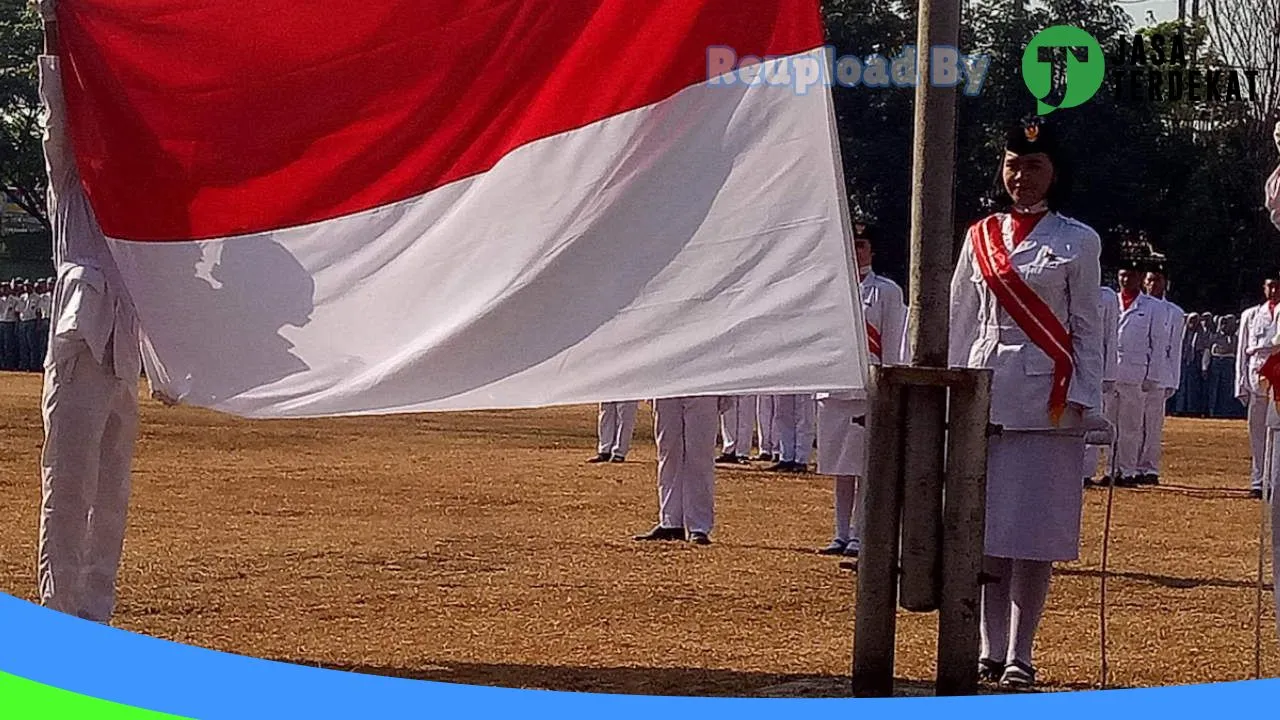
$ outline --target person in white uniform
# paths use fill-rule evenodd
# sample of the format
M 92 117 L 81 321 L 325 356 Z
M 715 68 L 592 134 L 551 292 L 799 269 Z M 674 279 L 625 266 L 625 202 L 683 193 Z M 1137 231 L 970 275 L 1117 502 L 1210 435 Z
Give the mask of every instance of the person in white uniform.
M 714 465 L 718 408 L 718 397 L 679 397 L 656 400 L 654 404 L 655 435 L 658 457 L 659 523 L 647 533 L 634 538 L 638 541 L 688 541 L 701 545 L 709 545 L 714 523 Z
M 719 398 L 720 430 L 723 441 L 721 455 L 714 460 L 718 464 L 748 464 L 750 460 L 750 452 L 756 423 L 757 405 L 757 397 L 752 396 L 726 396 Z
M 598 440 L 597 455 L 587 463 L 624 463 L 629 452 L 633 437 L 638 409 L 638 401 L 601 402 L 598 409 L 597 428 Z
M 1116 425 L 1115 404 L 1115 385 L 1117 360 L 1119 298 L 1116 292 L 1105 286 L 1099 288 L 1099 302 L 1103 347 L 1102 413 L 1112 425 Z M 1094 482 L 1093 477 L 1103 459 L 1102 448 L 1098 446 L 1090 446 L 1086 448 L 1083 472 L 1084 472 L 1084 486 L 1105 485 L 1110 482 L 1109 471 L 1105 473 L 1101 482 Z M 1107 462 L 1113 462 L 1109 448 L 1106 457 Z
M 1263 283 L 1264 303 L 1249 308 L 1242 313 L 1236 356 L 1235 395 L 1247 409 L 1247 424 L 1250 440 L 1251 458 L 1250 493 L 1255 498 L 1262 497 L 1268 415 L 1272 404 L 1268 399 L 1261 375 L 1263 365 L 1280 347 L 1280 311 L 1280 277 L 1270 273 Z
M 777 458 L 778 462 L 768 468 L 769 471 L 802 474 L 807 473 L 815 437 L 816 406 L 814 396 L 810 394 L 794 394 L 792 395 L 777 395 L 774 399 L 774 431 L 778 439 Z
M 860 549 L 860 523 L 858 519 L 862 507 L 859 481 L 865 474 L 867 454 L 865 420 L 867 405 L 865 392 L 818 393 L 818 473 L 834 477 L 835 535 L 830 544 L 818 552 L 825 555 L 856 556 Z M 888 278 L 875 274 L 872 269 L 873 253 L 870 232 L 855 237 L 855 255 L 858 263 L 870 364 L 898 364 L 902 362 L 907 311 L 901 287 Z
M 756 407 L 757 429 L 757 446 L 759 450 L 759 454 L 756 459 L 762 462 L 775 462 L 778 458 L 778 441 L 774 420 L 776 395 L 758 395 Z
M 1269 498 L 1271 505 L 1272 553 L 1273 591 L 1277 629 L 1277 635 L 1280 636 L 1280 502 L 1276 502 L 1274 491 Z M 1266 183 L 1265 190 L 1265 202 L 1273 225 L 1280 230 L 1280 167 L 1277 167 Z M 1280 122 L 1274 128 L 1273 141 L 1280 150 Z
M 1144 278 L 1144 289 L 1149 296 L 1158 301 L 1159 315 L 1155 350 L 1158 360 L 1155 378 L 1156 388 L 1145 396 L 1142 438 L 1139 453 L 1136 481 L 1139 485 L 1157 485 L 1159 481 L 1164 425 L 1169 400 L 1177 390 L 1181 379 L 1183 337 L 1186 329 L 1185 311 L 1166 297 L 1168 282 L 1163 268 L 1153 266 Z
M 14 371 L 18 369 L 17 309 L 17 298 L 11 283 L 0 285 L 0 371 Z
M 1079 474 L 1086 430 L 1106 425 L 1100 414 L 1103 361 L 1102 319 L 1098 304 L 1101 239 L 1093 229 L 1054 210 L 1066 188 L 1064 161 L 1050 127 L 1033 117 L 1008 132 L 1001 177 L 1013 210 L 991 216 L 970 227 L 951 283 L 950 365 L 992 369 L 991 421 L 1003 430 L 989 440 L 984 571 L 991 579 L 982 589 L 980 673 L 1011 688 L 1034 685 L 1033 643 L 1050 586 L 1052 563 L 1078 559 L 1083 491 Z
M 41 0 L 40 9 L 46 23 L 46 54 L 39 56 L 40 93 L 47 110 L 44 150 L 49 178 L 47 198 L 53 234 L 53 256 L 57 271 L 52 308 L 52 335 L 44 370 L 43 409 L 42 489 L 38 557 L 39 600 L 46 607 L 96 622 L 109 623 L 115 604 L 115 585 L 123 544 L 130 491 L 130 474 L 138 422 L 137 392 L 141 372 L 140 335 L 133 305 L 81 185 L 66 130 L 66 115 L 57 54 L 58 41 L 51 0 Z
M 1164 394 L 1158 389 L 1158 380 L 1161 376 L 1161 358 L 1164 354 L 1161 325 L 1164 314 L 1159 302 L 1141 291 L 1142 277 L 1135 262 L 1129 261 L 1119 271 L 1119 315 L 1115 393 L 1114 397 L 1117 438 L 1116 477 L 1113 481 L 1117 487 L 1136 487 L 1140 481 L 1139 463 L 1143 436 L 1143 423 L 1148 395 L 1152 393 Z

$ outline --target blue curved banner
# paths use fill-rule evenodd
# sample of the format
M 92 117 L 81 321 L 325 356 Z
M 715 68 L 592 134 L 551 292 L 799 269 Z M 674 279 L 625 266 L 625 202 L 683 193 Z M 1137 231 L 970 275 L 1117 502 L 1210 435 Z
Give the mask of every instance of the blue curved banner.
M 190 647 L 85 622 L 0 593 L 0 673 L 29 682 L 30 688 L 53 688 L 131 708 L 202 720 L 369 718 L 479 717 L 627 720 L 728 717 L 737 720 L 773 718 L 829 720 L 850 713 L 891 716 L 897 720 L 970 717 L 1085 718 L 1202 718 L 1224 712 L 1250 712 L 1266 718 L 1280 710 L 1280 680 L 1121 691 L 878 700 L 683 698 L 607 695 L 479 687 L 364 675 L 283 664 Z M 0 717 L 52 717 L 42 712 L 15 712 L 0 696 Z M 95 711 L 82 717 L 127 717 L 121 714 Z M 5 688 L 28 687 L 0 682 L 0 694 Z

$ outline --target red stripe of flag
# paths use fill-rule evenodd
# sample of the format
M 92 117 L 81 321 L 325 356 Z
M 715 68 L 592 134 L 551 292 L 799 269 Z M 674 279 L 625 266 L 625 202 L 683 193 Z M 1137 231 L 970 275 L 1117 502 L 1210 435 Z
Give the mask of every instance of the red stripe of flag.
M 708 46 L 729 46 L 742 55 L 792 55 L 822 46 L 823 32 L 817 0 L 313 0 L 260 0 L 249 4 L 227 0 L 65 0 L 58 6 L 65 83 L 72 136 L 86 189 L 107 235 L 128 240 L 175 240 L 229 236 L 290 227 L 384 206 L 486 171 L 517 147 L 660 101 L 706 79 Z
M 1034 344 L 1047 354 L 1054 362 L 1053 384 L 1049 400 L 1049 411 L 1052 422 L 1056 426 L 1065 410 L 1074 363 L 1070 350 L 1072 346 L 1070 334 L 1050 308 L 1025 282 L 1013 266 L 1002 239 L 1002 230 L 999 216 L 991 216 L 971 229 L 971 241 L 979 268 L 1000 305 Z

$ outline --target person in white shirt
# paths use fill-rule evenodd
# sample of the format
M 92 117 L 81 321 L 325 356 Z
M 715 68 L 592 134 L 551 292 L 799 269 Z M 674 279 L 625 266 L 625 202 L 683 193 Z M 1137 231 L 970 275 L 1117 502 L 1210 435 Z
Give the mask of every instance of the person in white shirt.
M 1083 495 L 1079 473 L 1086 432 L 1101 423 L 1102 326 L 1099 305 L 1101 239 L 1092 228 L 1055 211 L 1065 189 L 1066 160 L 1049 125 L 1034 117 L 1009 130 L 1003 155 L 1002 178 L 1011 203 L 1010 212 L 994 214 L 972 225 L 963 244 L 951 284 L 950 366 L 992 370 L 990 421 L 1003 429 L 988 444 L 983 572 L 993 579 L 982 586 L 979 669 L 982 677 L 1013 687 L 1029 687 L 1036 681 L 1031 651 L 1050 587 L 1053 563 L 1078 559 Z
M 1158 358 L 1155 390 L 1147 394 L 1145 399 L 1143 425 L 1136 480 L 1139 485 L 1157 485 L 1159 481 L 1164 424 L 1169 401 L 1180 386 L 1182 362 L 1183 338 L 1186 328 L 1185 312 L 1166 298 L 1168 284 L 1166 275 L 1162 268 L 1154 267 L 1145 275 L 1144 288 L 1147 294 L 1158 302 L 1157 306 L 1160 312 L 1157 329 L 1155 352 Z
M 714 465 L 718 401 L 717 397 L 678 397 L 654 401 L 655 437 L 658 455 L 659 522 L 650 532 L 634 537 L 638 541 L 688 541 L 701 545 L 709 545 L 714 522 Z
M 69 140 L 57 50 L 59 46 L 52 0 L 40 0 L 40 11 L 45 23 L 45 53 L 38 58 L 41 97 L 47 110 L 43 144 L 49 179 L 47 199 L 53 232 L 53 256 L 57 274 L 51 313 L 52 329 L 43 389 L 44 442 L 41 457 L 42 494 L 38 555 L 39 601 L 46 607 L 92 621 L 108 623 L 115 608 L 115 584 L 122 553 L 130 491 L 130 476 L 138 423 L 138 388 L 141 371 L 141 336 L 133 306 L 101 228 L 83 191 Z M 153 394 L 168 404 L 174 401 L 154 390 Z
M 598 409 L 597 430 L 598 436 L 597 455 L 587 463 L 624 463 L 632 442 L 638 409 L 639 401 L 601 402 Z
M 1260 374 L 1266 360 L 1280 348 L 1280 339 L 1276 338 L 1280 330 L 1280 278 L 1273 273 L 1263 281 L 1264 303 L 1244 310 L 1241 318 L 1236 356 L 1235 395 L 1247 409 L 1247 424 L 1250 438 L 1251 458 L 1250 490 L 1253 497 L 1260 498 L 1264 487 L 1263 476 L 1268 415 L 1271 406 Z
M 1135 263 L 1130 261 L 1117 273 L 1120 287 L 1115 397 L 1115 423 L 1117 435 L 1116 466 L 1118 477 L 1112 479 L 1118 487 L 1136 487 L 1140 481 L 1139 467 L 1143 436 L 1143 427 L 1148 395 L 1155 393 L 1162 395 L 1158 381 L 1161 376 L 1161 358 L 1165 357 L 1162 330 L 1164 311 L 1159 301 L 1141 292 L 1143 275 L 1139 273 Z
M 1108 287 L 1102 286 L 1099 290 L 1099 301 L 1102 323 L 1101 329 L 1103 346 L 1102 405 L 1102 413 L 1112 424 L 1116 425 L 1115 404 L 1115 391 L 1116 369 L 1118 358 L 1119 307 L 1120 303 L 1117 293 Z M 1101 448 L 1094 446 L 1087 446 L 1085 451 L 1084 472 L 1084 482 L 1086 486 L 1105 485 L 1113 480 L 1105 472 L 1103 482 L 1095 482 L 1093 478 L 1103 458 Z M 1113 460 L 1108 450 L 1107 458 L 1109 462 Z
M 777 462 L 767 469 L 772 472 L 778 472 L 802 474 L 807 473 L 815 437 L 816 406 L 813 394 L 774 395 L 774 412 L 773 419 L 774 431 L 778 439 Z
M 865 422 L 867 410 L 866 393 L 862 392 L 818 393 L 818 473 L 834 477 L 835 535 L 830 544 L 818 552 L 825 555 L 856 556 L 860 550 L 860 478 L 865 475 L 867 452 Z M 870 364 L 898 364 L 902 362 L 907 311 L 901 287 L 888 278 L 875 274 L 872 268 L 873 254 L 870 232 L 863 228 L 863 233 L 855 239 L 855 251 L 859 272 Z

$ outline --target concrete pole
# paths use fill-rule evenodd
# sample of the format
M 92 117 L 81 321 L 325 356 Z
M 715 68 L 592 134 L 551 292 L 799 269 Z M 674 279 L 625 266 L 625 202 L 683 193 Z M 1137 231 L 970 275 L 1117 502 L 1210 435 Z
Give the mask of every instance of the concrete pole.
M 915 135 L 911 208 L 912 225 L 911 240 L 910 300 L 912 320 L 910 327 L 915 367 L 946 367 L 949 330 L 949 285 L 953 267 L 954 195 L 957 88 L 933 87 L 930 48 L 955 48 L 959 47 L 960 0 L 919 0 L 919 75 L 916 91 Z

